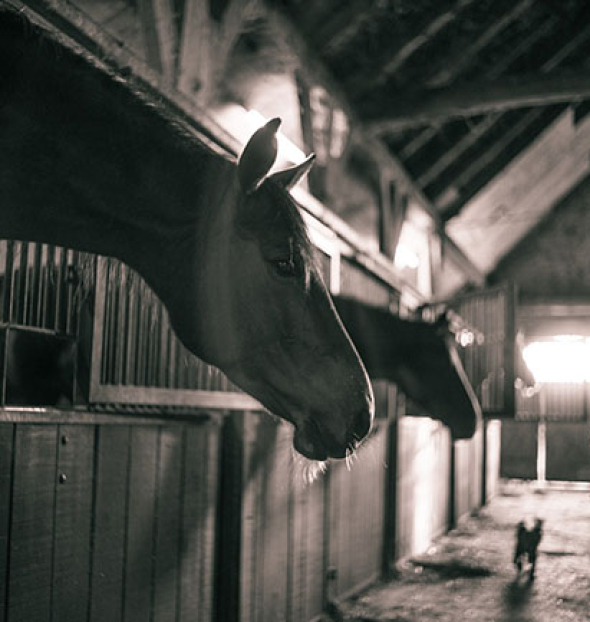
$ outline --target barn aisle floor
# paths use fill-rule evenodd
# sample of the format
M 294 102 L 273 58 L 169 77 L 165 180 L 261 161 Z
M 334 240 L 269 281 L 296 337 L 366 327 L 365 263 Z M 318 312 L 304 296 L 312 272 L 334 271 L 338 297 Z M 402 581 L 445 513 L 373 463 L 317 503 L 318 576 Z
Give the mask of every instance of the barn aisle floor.
M 398 577 L 390 582 L 375 585 L 356 598 L 342 603 L 333 618 L 345 622 L 454 622 L 458 620 L 484 622 L 590 622 L 590 491 L 584 490 L 539 489 L 532 484 L 517 482 L 504 482 L 498 496 L 476 516 L 464 520 L 457 529 L 444 536 L 425 554 L 400 564 Z M 512 561 L 516 525 L 519 520 L 536 516 L 544 520 L 544 534 L 540 544 L 535 582 L 529 582 L 525 572 L 518 581 Z

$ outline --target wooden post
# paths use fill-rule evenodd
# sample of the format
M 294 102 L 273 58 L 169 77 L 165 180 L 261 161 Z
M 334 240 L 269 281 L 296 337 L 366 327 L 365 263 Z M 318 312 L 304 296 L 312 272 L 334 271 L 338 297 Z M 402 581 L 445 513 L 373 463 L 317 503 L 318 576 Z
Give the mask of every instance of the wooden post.
M 387 446 L 386 450 L 387 470 L 385 478 L 384 505 L 383 552 L 381 572 L 384 578 L 391 577 L 395 572 L 395 565 L 397 558 L 397 548 L 396 544 L 397 534 L 397 493 L 399 421 L 398 412 L 398 393 L 395 385 L 388 385 L 387 396 L 388 417 L 387 424 Z
M 244 420 L 243 416 L 226 416 L 222 427 L 219 487 L 219 506 L 217 551 L 214 605 L 215 609 L 214 619 L 220 622 L 232 622 L 240 618 L 240 594 L 242 531 L 242 494 L 243 472 L 243 430 Z

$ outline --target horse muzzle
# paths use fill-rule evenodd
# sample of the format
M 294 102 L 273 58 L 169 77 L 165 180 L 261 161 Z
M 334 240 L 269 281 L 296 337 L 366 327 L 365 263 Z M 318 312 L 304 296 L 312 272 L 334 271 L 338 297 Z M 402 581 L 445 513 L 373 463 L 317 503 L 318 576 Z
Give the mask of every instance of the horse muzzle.
M 357 413 L 345 434 L 341 435 L 331 432 L 326 425 L 319 422 L 317 418 L 308 419 L 304 423 L 297 425 L 293 441 L 295 450 L 310 460 L 323 461 L 329 459 L 342 459 L 354 452 L 360 445 L 371 429 L 373 418 L 373 408 L 371 403 L 368 408 L 362 410 Z

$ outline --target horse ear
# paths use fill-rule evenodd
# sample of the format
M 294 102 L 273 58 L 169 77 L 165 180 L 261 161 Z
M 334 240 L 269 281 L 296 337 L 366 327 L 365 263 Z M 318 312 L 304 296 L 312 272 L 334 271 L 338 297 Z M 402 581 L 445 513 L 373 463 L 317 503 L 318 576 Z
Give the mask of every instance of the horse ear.
M 281 171 L 276 172 L 269 176 L 273 181 L 283 187 L 284 189 L 289 190 L 302 178 L 309 172 L 315 160 L 315 154 L 310 154 L 302 163 Z
M 276 159 L 278 150 L 276 134 L 281 123 L 281 119 L 275 118 L 266 123 L 263 127 L 259 128 L 251 137 L 245 147 L 238 161 L 238 176 L 240 185 L 243 192 L 250 193 L 256 190 L 265 178 Z

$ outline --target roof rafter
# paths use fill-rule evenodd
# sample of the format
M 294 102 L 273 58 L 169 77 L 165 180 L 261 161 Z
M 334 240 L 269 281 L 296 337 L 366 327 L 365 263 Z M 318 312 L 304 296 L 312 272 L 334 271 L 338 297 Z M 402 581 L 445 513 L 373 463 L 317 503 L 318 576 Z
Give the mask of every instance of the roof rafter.
M 166 85 L 170 86 L 175 82 L 177 38 L 174 22 L 174 5 L 173 0 L 139 0 L 138 9 L 145 38 L 149 64 L 161 74 Z
M 510 52 L 499 60 L 490 71 L 485 74 L 486 79 L 494 79 L 501 75 L 505 70 L 540 38 L 549 31 L 555 25 L 555 18 L 548 18 L 525 37 L 521 39 L 517 45 L 511 48 Z M 436 135 L 438 129 L 435 125 L 431 125 L 423 130 L 404 147 L 400 153 L 403 158 L 409 157 L 424 146 L 432 138 Z
M 323 42 L 323 46 L 328 54 L 340 48 L 354 37 L 364 22 L 370 18 L 370 12 L 362 12 L 366 7 L 366 0 L 353 0 L 348 6 L 340 8 L 336 14 L 324 24 L 326 25 L 319 29 L 318 38 Z
M 429 81 L 428 86 L 433 87 L 441 87 L 446 85 L 453 81 L 469 64 L 473 62 L 473 57 L 487 45 L 497 37 L 499 33 L 521 15 L 530 7 L 534 0 L 519 0 L 511 10 L 489 25 L 487 29 L 470 45 L 466 49 L 462 49 L 445 63 L 445 69 L 437 74 Z
M 484 155 L 475 161 L 463 171 L 461 175 L 454 179 L 453 185 L 459 188 L 467 183 L 479 171 L 488 165 L 506 149 L 508 145 L 534 123 L 543 112 L 541 108 L 531 110 L 524 114 L 521 119 L 506 132 L 495 144 L 491 145 Z M 446 207 L 442 215 L 443 219 L 447 221 L 457 215 L 463 207 L 465 200 L 463 196 L 459 196 L 450 206 Z
M 548 105 L 590 98 L 590 78 L 585 71 L 577 74 L 540 74 L 524 81 L 522 77 L 491 82 L 472 83 L 441 89 L 428 89 L 419 91 L 401 101 L 388 103 L 387 108 L 389 112 L 386 118 L 375 120 L 369 124 L 370 129 L 377 134 L 386 134 L 410 127 L 458 117 L 467 117 L 495 111 L 504 111 L 516 108 Z
M 356 86 L 365 93 L 368 90 L 376 88 L 386 82 L 390 76 L 400 69 L 407 60 L 418 50 L 430 41 L 441 31 L 453 21 L 465 9 L 475 1 L 473 0 L 458 0 L 457 4 L 451 9 L 440 14 L 428 24 L 417 34 L 403 45 L 383 66 L 379 68 L 379 74 L 375 77 L 370 77 L 366 83 Z

